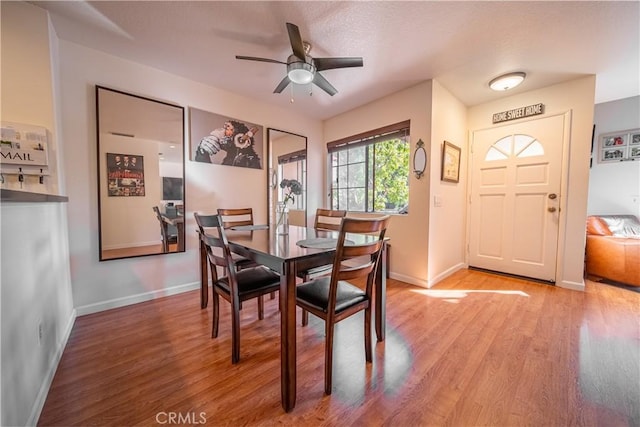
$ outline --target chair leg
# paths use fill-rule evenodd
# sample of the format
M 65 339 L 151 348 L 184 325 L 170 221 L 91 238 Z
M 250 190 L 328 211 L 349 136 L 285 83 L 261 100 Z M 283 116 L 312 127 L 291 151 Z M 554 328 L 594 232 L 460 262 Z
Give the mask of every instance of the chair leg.
M 232 312 L 232 364 L 238 363 L 240 359 L 240 316 L 239 309 L 232 304 L 231 310 Z
M 309 312 L 304 309 L 302 309 L 302 326 L 307 326 L 309 317 L 308 313 Z M 303 277 L 303 283 L 310 281 L 310 277 L 308 274 Z
M 212 289 L 212 309 L 213 313 L 212 328 L 212 338 L 216 338 L 218 335 L 219 313 L 219 297 L 215 289 Z
M 371 328 L 371 308 L 369 307 L 365 309 L 364 318 L 365 316 L 364 324 L 365 354 L 366 362 L 371 363 L 372 361 L 372 351 Z
M 258 314 L 259 320 L 263 320 L 264 318 L 264 303 L 263 296 L 261 295 L 257 297 L 258 303 Z
M 333 338 L 334 324 L 327 319 L 325 322 L 326 335 L 325 352 L 325 394 L 330 395 L 332 391 L 332 367 L 333 345 Z

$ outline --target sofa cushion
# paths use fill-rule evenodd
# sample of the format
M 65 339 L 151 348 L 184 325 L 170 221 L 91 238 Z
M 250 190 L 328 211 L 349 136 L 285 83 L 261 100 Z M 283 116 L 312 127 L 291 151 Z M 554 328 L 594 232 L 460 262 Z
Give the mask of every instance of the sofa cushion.
M 587 219 L 587 235 L 611 236 L 612 234 L 607 225 L 600 217 L 596 216 L 589 216 Z
M 613 236 L 626 237 L 640 236 L 640 223 L 636 217 L 632 215 L 603 215 L 599 217 L 605 222 Z

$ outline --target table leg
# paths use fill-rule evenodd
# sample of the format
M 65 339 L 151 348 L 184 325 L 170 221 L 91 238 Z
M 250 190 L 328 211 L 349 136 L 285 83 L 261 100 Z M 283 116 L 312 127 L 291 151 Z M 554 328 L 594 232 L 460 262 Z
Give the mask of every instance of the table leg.
M 208 305 L 208 277 L 207 258 L 206 249 L 204 244 L 200 239 L 200 269 L 201 291 L 201 309 L 205 309 Z
M 291 262 L 285 262 L 283 272 L 281 276 L 280 285 L 281 335 L 281 400 L 282 406 L 286 412 L 290 412 L 295 407 L 296 395 L 296 298 L 295 265 Z
M 375 325 L 377 340 L 379 342 L 384 341 L 386 328 L 386 288 L 387 266 L 387 244 L 385 243 L 382 250 L 375 277 Z

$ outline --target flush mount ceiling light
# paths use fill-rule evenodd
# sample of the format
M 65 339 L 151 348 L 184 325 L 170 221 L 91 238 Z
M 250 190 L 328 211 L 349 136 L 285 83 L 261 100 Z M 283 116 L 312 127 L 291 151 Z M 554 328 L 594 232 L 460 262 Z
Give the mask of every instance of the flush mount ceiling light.
M 523 82 L 527 74 L 523 72 L 514 72 L 499 76 L 490 81 L 489 85 L 492 90 L 497 91 L 505 91 L 513 88 L 517 86 Z

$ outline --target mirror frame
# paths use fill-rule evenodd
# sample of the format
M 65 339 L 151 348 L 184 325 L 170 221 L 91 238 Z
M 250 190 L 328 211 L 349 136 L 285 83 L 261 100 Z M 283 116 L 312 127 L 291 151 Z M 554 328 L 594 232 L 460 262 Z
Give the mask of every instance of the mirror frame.
M 416 148 L 414 152 L 412 163 L 415 175 L 417 179 L 420 179 L 424 174 L 426 168 L 427 162 L 427 155 L 426 151 L 424 147 L 424 143 L 421 139 L 416 143 Z
M 132 250 L 130 255 L 107 257 L 104 256 L 103 244 L 103 214 L 102 197 L 105 195 L 103 190 L 108 184 L 103 181 L 103 174 L 107 173 L 106 158 L 102 159 L 101 151 L 100 94 L 103 91 L 130 97 L 136 100 L 140 100 L 171 107 L 176 109 L 176 113 L 180 112 L 180 140 L 176 144 L 180 144 L 180 148 L 182 175 L 182 210 L 186 209 L 185 150 L 185 108 L 176 104 L 99 85 L 95 85 L 95 92 L 96 118 L 97 176 L 98 226 L 98 243 L 99 261 L 108 261 L 122 259 L 135 258 L 148 256 L 165 255 L 176 253 L 185 252 L 184 243 L 186 237 L 184 227 L 181 227 L 183 247 L 173 251 L 167 252 L 146 252 L 134 253 L 137 251 Z M 153 211 L 150 206 L 149 213 L 149 217 L 153 219 L 154 227 L 158 228 L 157 220 Z M 159 183 L 162 192 L 162 177 L 159 173 L 158 177 Z M 132 137 L 134 134 L 123 134 L 119 136 Z M 145 181 L 149 181 L 149 176 L 145 176 Z M 161 198 L 156 205 L 160 207 Z M 167 144 L 174 141 L 166 141 Z M 147 162 L 156 160 L 149 159 Z M 118 135 L 115 131 L 111 133 Z M 100 166 L 104 164 L 104 168 Z
M 307 226 L 309 213 L 308 208 L 308 199 L 307 194 L 308 188 L 307 184 L 308 178 L 308 138 L 305 136 L 291 132 L 275 128 L 267 127 L 267 164 L 265 168 L 267 176 L 267 223 L 273 223 L 271 215 L 275 208 L 275 202 L 278 200 L 272 200 L 273 192 L 279 185 L 277 177 L 277 161 L 273 159 L 272 148 L 272 132 L 277 132 L 297 137 L 304 139 L 304 149 L 307 153 L 307 161 L 305 170 L 304 189 L 304 204 L 305 208 L 304 223 L 305 227 Z M 274 166 L 274 161 L 276 162 L 275 167 Z

